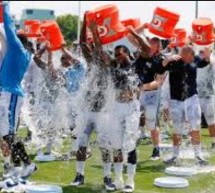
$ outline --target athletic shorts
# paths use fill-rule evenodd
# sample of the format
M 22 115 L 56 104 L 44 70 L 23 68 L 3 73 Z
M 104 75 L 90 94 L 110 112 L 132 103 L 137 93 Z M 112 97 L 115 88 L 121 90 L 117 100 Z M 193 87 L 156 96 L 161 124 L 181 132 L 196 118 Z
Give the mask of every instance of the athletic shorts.
M 199 98 L 201 107 L 202 113 L 203 113 L 207 123 L 209 126 L 215 124 L 215 100 L 214 96 L 212 96 L 205 98 L 200 98 L 200 100 Z
M 12 94 L 7 92 L 0 92 L 0 131 L 1 137 L 3 137 L 9 135 L 15 135 L 18 126 L 18 122 L 22 104 L 23 102 L 23 98 L 17 95 Z
M 97 142 L 100 148 L 105 148 L 109 145 L 108 136 L 109 129 L 108 131 L 109 125 L 109 114 L 105 112 L 87 112 L 77 115 L 77 119 L 76 122 L 77 122 L 76 126 L 77 128 L 76 129 L 78 144 L 79 147 L 88 147 L 91 134 L 95 131 L 97 135 Z
M 174 128 L 174 133 L 177 134 L 182 134 L 183 132 L 184 125 L 186 121 L 189 123 L 191 131 L 192 130 L 199 130 L 201 126 L 201 111 L 199 99 L 197 95 L 195 95 L 189 98 L 184 101 L 172 100 L 170 100 L 170 110 L 171 118 L 173 122 Z
M 141 107 L 143 108 L 145 116 L 145 120 L 146 126 L 148 129 L 153 130 L 157 127 L 159 109 L 160 97 L 160 90 L 155 90 L 151 91 L 145 91 L 145 92 L 141 94 L 140 99 Z
M 139 139 L 140 135 L 139 125 L 140 121 L 140 105 L 139 101 L 136 100 L 129 103 L 123 103 L 115 102 L 113 112 L 111 115 L 111 119 L 109 131 L 109 135 L 111 144 L 113 149 L 118 150 L 123 149 L 124 153 L 128 153 L 134 150 L 136 147 L 137 140 Z

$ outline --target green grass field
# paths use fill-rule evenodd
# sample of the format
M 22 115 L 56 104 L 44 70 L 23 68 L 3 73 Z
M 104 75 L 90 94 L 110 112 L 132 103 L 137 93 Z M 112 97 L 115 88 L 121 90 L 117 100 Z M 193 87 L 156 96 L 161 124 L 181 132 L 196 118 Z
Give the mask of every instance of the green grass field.
M 103 180 L 103 171 L 100 153 L 97 148 L 92 148 L 93 156 L 87 161 L 86 166 L 86 183 L 84 187 L 78 188 L 72 188 L 70 184 L 74 177 L 75 173 L 75 161 L 62 162 L 42 163 L 38 163 L 39 171 L 32 176 L 31 181 L 33 181 L 60 185 L 63 187 L 64 193 L 104 193 L 106 192 L 103 188 L 102 184 Z M 144 141 L 145 145 L 140 145 L 138 149 L 139 155 L 139 161 L 137 170 L 136 181 L 136 193 L 201 193 L 215 193 L 215 173 L 197 175 L 193 177 L 188 178 L 190 183 L 190 187 L 186 189 L 175 190 L 171 190 L 158 188 L 153 186 L 154 178 L 165 176 L 164 172 L 165 166 L 162 161 L 153 162 L 149 160 L 150 154 L 151 154 L 152 146 Z M 210 145 L 210 139 L 207 130 L 203 129 L 203 144 L 209 147 Z M 215 166 L 215 157 L 213 154 L 210 158 L 210 164 Z M 65 141 L 65 147 L 69 147 L 69 141 Z M 34 155 L 31 156 L 34 157 Z

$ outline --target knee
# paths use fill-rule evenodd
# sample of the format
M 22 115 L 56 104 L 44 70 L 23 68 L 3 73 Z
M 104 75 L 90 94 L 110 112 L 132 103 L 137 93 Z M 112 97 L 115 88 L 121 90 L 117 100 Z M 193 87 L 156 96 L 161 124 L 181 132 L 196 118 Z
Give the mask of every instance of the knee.
M 134 165 L 137 163 L 137 154 L 136 150 L 134 150 L 128 154 L 128 163 Z
M 118 150 L 114 152 L 114 163 L 122 163 L 123 161 L 123 155 L 122 150 Z
M 110 163 L 111 162 L 111 158 L 110 151 L 106 149 L 101 149 L 103 162 L 106 163 Z
M 77 150 L 77 154 L 76 157 L 77 155 L 77 160 L 80 161 L 86 161 L 87 153 L 87 147 L 80 147 L 78 151 Z

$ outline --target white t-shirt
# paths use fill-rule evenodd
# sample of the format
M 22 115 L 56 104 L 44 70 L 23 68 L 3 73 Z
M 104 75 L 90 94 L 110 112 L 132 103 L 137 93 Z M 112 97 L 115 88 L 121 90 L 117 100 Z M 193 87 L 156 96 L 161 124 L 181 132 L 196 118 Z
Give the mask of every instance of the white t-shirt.
M 204 98 L 209 97 L 215 94 L 215 62 L 214 58 L 211 58 L 211 64 L 203 68 L 198 68 L 197 78 L 197 82 L 198 94 L 200 98 Z

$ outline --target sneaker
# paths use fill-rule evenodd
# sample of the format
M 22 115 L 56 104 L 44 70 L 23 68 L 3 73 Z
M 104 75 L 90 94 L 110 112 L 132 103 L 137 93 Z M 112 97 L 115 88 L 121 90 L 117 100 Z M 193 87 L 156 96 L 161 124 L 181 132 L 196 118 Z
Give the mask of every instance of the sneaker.
M 23 170 L 21 177 L 22 179 L 26 179 L 30 177 L 33 173 L 37 171 L 37 167 L 36 164 L 32 163 L 31 164 L 26 166 Z
M 152 161 L 155 161 L 160 159 L 160 149 L 158 148 L 154 148 L 153 151 L 151 158 Z
M 205 166 L 209 165 L 209 162 L 200 156 L 197 156 L 196 158 L 197 160 L 199 165 L 201 166 Z
M 108 191 L 115 191 L 116 189 L 116 187 L 112 182 L 111 178 L 107 177 L 105 177 L 104 180 L 105 189 Z
M 174 157 L 172 158 L 163 162 L 168 165 L 173 165 L 177 164 L 179 160 L 178 157 Z
M 4 168 L 3 179 L 16 178 L 18 178 L 21 174 L 21 169 L 22 171 L 21 167 L 13 167 L 9 166 L 8 168 L 8 166 L 4 166 Z
M 212 143 L 211 147 L 213 151 L 214 149 L 215 151 L 215 143 Z
M 80 186 L 84 184 L 85 178 L 83 175 L 78 173 L 75 178 L 75 179 L 71 184 L 71 186 L 75 186 L 76 187 Z
M 19 185 L 19 183 L 15 180 L 12 178 L 8 178 L 5 182 L 7 188 L 12 188 Z
M 130 186 L 131 185 L 126 185 L 124 188 L 123 192 L 127 193 L 131 193 L 134 192 L 134 187 Z
M 114 183 L 113 183 L 115 187 L 115 190 L 122 190 L 124 187 L 124 183 L 122 179 L 117 179 L 117 181 L 116 179 Z

